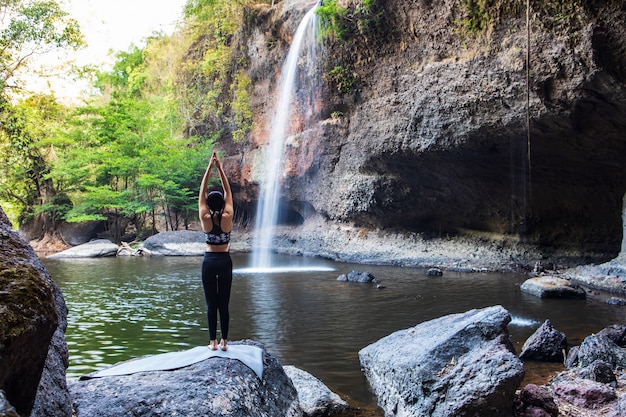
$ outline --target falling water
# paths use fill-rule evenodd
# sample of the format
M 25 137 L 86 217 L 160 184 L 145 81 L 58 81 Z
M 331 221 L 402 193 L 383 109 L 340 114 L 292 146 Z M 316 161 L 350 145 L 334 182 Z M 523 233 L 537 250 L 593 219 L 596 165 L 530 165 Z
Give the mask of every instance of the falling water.
M 285 140 L 289 133 L 289 122 L 292 118 L 291 111 L 299 73 L 299 60 L 305 51 L 308 55 L 305 62 L 316 64 L 315 52 L 317 17 L 315 12 L 318 7 L 317 3 L 312 9 L 308 11 L 299 25 L 295 34 L 286 59 L 283 65 L 279 85 L 279 96 L 273 120 L 268 148 L 264 157 L 265 178 L 261 188 L 255 224 L 255 242 L 252 257 L 252 267 L 262 269 L 271 267 L 271 248 L 274 231 L 278 221 L 280 190 L 280 177 L 283 159 Z

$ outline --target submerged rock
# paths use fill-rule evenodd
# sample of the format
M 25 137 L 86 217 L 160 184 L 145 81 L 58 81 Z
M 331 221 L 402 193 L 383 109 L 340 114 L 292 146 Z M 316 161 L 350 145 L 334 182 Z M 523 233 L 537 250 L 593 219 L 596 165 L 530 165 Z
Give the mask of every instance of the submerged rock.
M 366 347 L 358 353 L 366 376 L 386 415 L 427 416 L 440 416 L 479 415 L 483 417 L 494 416 L 511 416 L 515 392 L 524 377 L 523 365 L 516 355 L 508 333 L 507 326 L 511 319 L 509 314 L 501 305 L 447 316 L 420 324 L 412 328 L 398 331 Z
M 441 276 L 443 275 L 443 271 L 441 269 L 437 268 L 431 268 L 427 271 L 427 275 L 430 276 Z
M 355 270 L 353 270 L 347 274 L 343 274 L 337 277 L 337 281 L 351 282 L 364 283 L 373 283 L 377 284 L 381 282 L 367 271 L 363 272 Z
M 555 298 L 578 299 L 586 299 L 586 294 L 584 290 L 580 285 L 573 283 L 566 279 L 553 276 L 541 276 L 543 277 L 531 278 L 525 281 L 520 287 L 522 291 L 541 298 Z

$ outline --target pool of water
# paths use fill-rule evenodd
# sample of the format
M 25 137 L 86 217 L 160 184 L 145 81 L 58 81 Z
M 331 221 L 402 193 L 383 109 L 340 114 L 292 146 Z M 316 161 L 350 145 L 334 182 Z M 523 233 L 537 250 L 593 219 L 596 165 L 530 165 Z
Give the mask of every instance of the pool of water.
M 494 305 L 503 305 L 514 318 L 508 326 L 519 354 L 523 342 L 548 318 L 554 327 L 566 334 L 571 345 L 579 344 L 584 338 L 610 324 L 624 322 L 626 307 L 608 305 L 603 301 L 609 296 L 600 293 L 585 300 L 564 300 L 542 299 L 522 293 L 518 286 L 527 278 L 521 274 L 444 272 L 440 277 L 427 276 L 425 269 L 337 263 L 321 259 L 282 256 L 277 258 L 277 270 L 248 270 L 249 255 L 233 253 L 234 275 L 230 307 L 231 313 L 230 340 L 252 339 L 260 342 L 284 365 L 294 365 L 316 376 L 353 405 L 376 408 L 376 402 L 360 369 L 358 350 L 393 332 L 441 316 Z M 66 337 L 70 353 L 69 378 L 75 378 L 123 360 L 159 353 L 181 350 L 208 343 L 206 312 L 200 276 L 201 257 L 122 257 L 116 258 L 43 260 L 64 295 L 69 309 Z M 354 269 L 371 272 L 386 287 L 380 290 L 374 285 L 336 281 L 338 276 Z M 559 365 L 527 364 L 527 381 L 542 382 Z

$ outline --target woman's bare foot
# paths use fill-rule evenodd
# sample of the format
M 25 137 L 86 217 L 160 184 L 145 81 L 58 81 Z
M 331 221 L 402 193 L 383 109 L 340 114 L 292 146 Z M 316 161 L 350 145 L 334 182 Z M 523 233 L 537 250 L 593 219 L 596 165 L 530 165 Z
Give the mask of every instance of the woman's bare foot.
M 210 349 L 214 351 L 218 349 L 218 345 L 217 340 L 211 340 L 209 346 Z
M 226 339 L 222 339 L 219 346 L 222 351 L 226 351 L 228 348 Z

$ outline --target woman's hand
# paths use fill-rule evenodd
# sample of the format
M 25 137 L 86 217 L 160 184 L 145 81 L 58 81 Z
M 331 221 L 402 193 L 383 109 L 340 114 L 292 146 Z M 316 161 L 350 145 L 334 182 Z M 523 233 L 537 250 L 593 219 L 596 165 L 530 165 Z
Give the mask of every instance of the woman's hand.
M 213 152 L 212 161 L 214 164 L 218 169 L 219 170 L 221 170 L 221 164 L 217 155 L 215 151 Z

